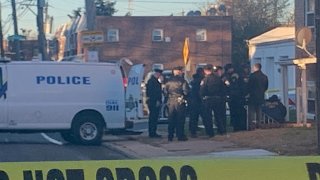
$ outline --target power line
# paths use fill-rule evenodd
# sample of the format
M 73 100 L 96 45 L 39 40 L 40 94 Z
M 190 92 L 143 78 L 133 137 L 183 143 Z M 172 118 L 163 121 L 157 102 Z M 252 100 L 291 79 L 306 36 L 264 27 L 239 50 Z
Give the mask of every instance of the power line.
M 14 48 L 15 56 L 15 60 L 20 60 L 20 44 L 19 40 L 18 25 L 16 11 L 16 1 L 14 0 L 11 1 L 12 7 L 12 13 L 14 28 Z

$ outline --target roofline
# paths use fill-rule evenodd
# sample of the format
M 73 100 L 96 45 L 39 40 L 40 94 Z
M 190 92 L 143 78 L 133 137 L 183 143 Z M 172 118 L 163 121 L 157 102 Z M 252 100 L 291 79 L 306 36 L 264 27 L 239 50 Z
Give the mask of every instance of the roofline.
M 25 65 L 34 64 L 51 64 L 56 65 L 60 64 L 69 65 L 109 65 L 111 66 L 118 65 L 117 63 L 105 62 L 83 62 L 67 61 L 60 62 L 56 61 L 0 61 L 0 63 L 17 64 L 27 64 Z
M 280 43 L 295 42 L 295 38 L 287 38 L 289 39 L 285 39 L 270 41 L 261 42 L 251 43 L 250 39 L 248 45 L 251 46 L 260 46 L 271 45 Z
M 221 19 L 221 20 L 225 19 L 232 20 L 233 18 L 233 16 L 96 16 L 96 19 L 139 19 L 143 18 L 152 19 L 162 18 L 175 19 L 188 19 L 186 18 L 193 19 L 201 18 L 206 19 Z

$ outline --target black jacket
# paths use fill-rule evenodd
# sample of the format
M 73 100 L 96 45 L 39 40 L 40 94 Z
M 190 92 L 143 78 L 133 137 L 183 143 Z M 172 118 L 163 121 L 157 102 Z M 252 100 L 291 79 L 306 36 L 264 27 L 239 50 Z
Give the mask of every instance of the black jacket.
M 248 84 L 249 100 L 249 104 L 258 105 L 260 105 L 264 103 L 265 99 L 265 93 L 268 88 L 268 80 L 267 76 L 260 71 L 256 71 L 250 75 Z
M 201 83 L 200 91 L 200 95 L 202 98 L 207 96 L 212 97 L 220 97 L 224 98 L 226 95 L 226 87 L 224 83 L 220 77 L 216 75 L 212 74 L 207 76 L 206 76 Z
M 168 98 L 175 98 L 180 97 L 187 98 L 189 94 L 190 90 L 190 88 L 187 82 L 183 77 L 179 76 L 172 76 L 168 81 L 165 86 L 165 93 Z
M 241 77 L 240 78 L 239 74 L 234 72 L 235 73 L 225 75 L 226 80 L 230 83 L 227 86 L 227 95 L 231 98 L 237 98 L 235 99 L 241 98 L 246 96 L 245 87 L 245 83 Z
M 193 77 L 193 79 L 190 84 L 191 84 L 191 96 L 190 98 L 194 101 L 199 101 L 201 100 L 200 93 L 200 85 L 203 78 L 202 76 L 198 74 L 194 74 Z
M 157 101 L 161 102 L 162 100 L 162 89 L 161 84 L 156 77 L 152 76 L 148 81 L 146 87 L 146 94 L 149 99 L 149 102 L 157 102 Z

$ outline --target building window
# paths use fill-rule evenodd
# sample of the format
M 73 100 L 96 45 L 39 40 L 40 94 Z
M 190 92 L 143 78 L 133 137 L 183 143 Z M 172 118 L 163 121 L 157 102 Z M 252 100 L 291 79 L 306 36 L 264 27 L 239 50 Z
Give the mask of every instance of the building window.
M 157 42 L 163 41 L 164 37 L 163 39 L 164 36 L 163 29 L 154 29 L 152 32 L 152 41 Z
M 315 9 L 315 0 L 305 0 L 306 5 L 305 8 L 306 6 L 305 13 L 306 13 L 305 16 L 306 20 L 305 18 L 305 25 L 309 27 L 314 27 L 315 23 L 315 13 L 314 15 Z
M 207 30 L 205 29 L 200 29 L 196 30 L 196 41 L 207 41 Z
M 272 89 L 277 89 L 276 78 L 275 80 L 276 74 L 275 76 L 276 65 L 274 59 L 275 61 L 274 57 L 266 57 L 265 62 L 265 63 L 262 67 L 262 69 L 268 77 L 270 81 L 269 82 L 269 88 Z
M 119 42 L 119 29 L 108 29 L 107 36 L 107 41 L 110 42 Z
M 285 61 L 289 60 L 289 57 L 287 56 L 280 56 L 279 59 L 279 61 Z
M 261 64 L 262 62 L 262 58 L 254 58 L 254 64 L 258 63 Z

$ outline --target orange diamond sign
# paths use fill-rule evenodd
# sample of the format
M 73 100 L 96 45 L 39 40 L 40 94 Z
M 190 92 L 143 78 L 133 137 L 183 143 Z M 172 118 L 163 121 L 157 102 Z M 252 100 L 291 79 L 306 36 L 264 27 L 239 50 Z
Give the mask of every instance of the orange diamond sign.
M 183 53 L 182 51 L 183 56 L 184 64 L 187 65 L 189 60 L 189 52 L 190 54 L 189 47 L 189 38 L 185 38 L 183 49 Z

